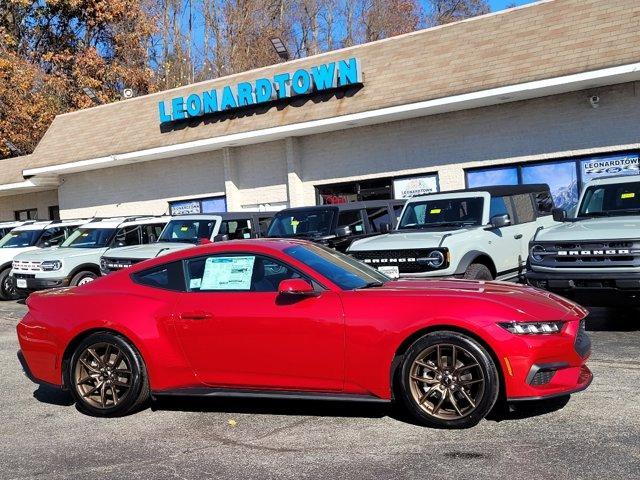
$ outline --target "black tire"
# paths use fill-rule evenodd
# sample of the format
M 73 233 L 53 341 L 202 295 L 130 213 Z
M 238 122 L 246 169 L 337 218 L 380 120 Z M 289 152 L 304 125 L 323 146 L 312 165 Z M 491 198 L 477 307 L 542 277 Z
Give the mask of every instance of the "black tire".
M 21 297 L 16 291 L 14 282 L 12 277 L 9 275 L 11 270 L 10 268 L 6 268 L 0 272 L 0 300 L 6 301 L 15 300 Z
M 70 286 L 77 286 L 83 283 L 89 282 L 95 280 L 99 276 L 91 271 L 80 271 L 71 279 Z
M 488 415 L 496 403 L 500 389 L 500 378 L 494 361 L 485 348 L 472 338 L 454 331 L 441 331 L 427 334 L 415 341 L 404 355 L 396 379 L 397 385 L 395 390 L 413 419 L 424 426 L 449 429 L 471 428 Z M 425 352 L 431 351 L 443 361 L 437 365 L 433 364 L 442 373 L 447 372 L 446 378 L 439 380 L 437 374 L 429 368 L 422 367 L 415 361 L 426 362 Z M 456 367 L 453 366 L 452 350 L 456 348 Z M 476 362 L 478 367 L 464 367 L 466 361 L 469 366 Z M 474 403 L 468 402 L 465 398 L 471 398 Z M 453 401 L 449 400 L 449 395 L 453 396 Z M 415 373 L 421 369 L 423 373 Z
M 482 264 L 476 263 L 472 263 L 467 269 L 464 274 L 463 278 L 467 279 L 476 280 L 495 280 L 491 272 L 488 267 Z
M 82 340 L 75 348 L 66 367 L 65 383 L 72 395 L 79 410 L 84 413 L 92 416 L 107 417 L 116 417 L 125 415 L 139 411 L 150 399 L 150 390 L 146 368 L 143 359 L 135 347 L 125 338 L 117 334 L 109 332 L 97 332 Z M 127 367 L 131 374 L 117 373 L 111 377 L 128 384 L 128 390 L 123 393 L 123 388 L 116 386 L 118 400 L 114 401 L 113 385 L 101 377 L 97 378 L 101 369 L 99 363 L 90 364 L 91 370 L 85 367 L 87 363 L 84 356 L 91 347 L 107 366 L 110 362 L 114 372 L 124 372 L 125 368 L 117 369 L 118 365 Z M 86 395 L 95 385 L 107 383 L 104 388 L 97 388 L 95 395 Z M 87 376 L 88 371 L 92 377 L 88 383 L 78 383 L 80 376 Z M 116 350 L 122 353 L 120 362 L 115 366 L 117 359 Z M 98 405 L 101 398 L 106 400 L 104 406 Z M 106 345 L 111 345 L 111 354 L 107 353 Z M 101 351 L 105 351 L 105 356 L 100 355 Z

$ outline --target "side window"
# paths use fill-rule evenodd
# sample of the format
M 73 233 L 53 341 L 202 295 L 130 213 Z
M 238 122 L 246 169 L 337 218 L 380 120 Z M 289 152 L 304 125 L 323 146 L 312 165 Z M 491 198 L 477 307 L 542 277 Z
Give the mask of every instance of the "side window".
M 147 225 L 143 225 L 141 233 L 142 235 L 142 243 L 146 244 L 155 242 L 159 237 L 164 227 L 164 224 L 151 224 Z
M 348 211 L 341 211 L 338 216 L 338 227 L 343 227 L 348 226 L 351 230 L 351 234 L 361 234 L 365 233 L 364 224 L 361 211 L 359 210 L 354 210 Z
M 141 242 L 141 227 L 137 225 L 120 228 L 117 232 L 114 241 L 114 246 L 121 247 L 126 246 L 139 245 Z
M 260 217 L 259 220 L 259 230 L 258 232 L 254 232 L 256 236 L 258 236 L 263 237 L 267 235 L 268 230 L 272 217 Z
M 188 284 L 190 291 L 232 291 L 277 292 L 279 285 L 282 280 L 302 277 L 298 272 L 283 263 L 266 257 L 250 255 L 234 255 L 232 256 L 217 256 L 196 258 L 188 260 Z
M 511 220 L 515 222 L 513 211 L 509 197 L 492 197 L 490 204 L 490 218 L 491 218 L 497 215 L 501 215 L 508 214 Z
M 387 224 L 393 225 L 392 219 L 390 218 L 389 211 L 386 207 L 382 207 L 377 209 L 368 209 L 366 210 L 369 221 L 370 226 L 372 231 L 376 232 L 380 232 L 381 226 L 386 223 Z
M 184 275 L 182 267 L 182 262 L 177 261 L 155 267 L 133 274 L 132 278 L 135 283 L 151 287 L 176 291 L 184 291 Z
M 536 205 L 537 211 L 539 216 L 551 215 L 552 211 L 554 207 L 554 203 L 553 198 L 550 191 L 543 191 L 532 194 L 534 195 L 534 201 Z
M 536 220 L 536 214 L 533 202 L 530 194 L 518 194 L 512 196 L 513 202 L 515 208 L 517 220 L 518 223 L 528 223 L 532 222 Z
M 403 209 L 404 207 L 404 205 L 395 205 L 394 207 L 393 205 L 393 210 L 395 218 L 395 220 L 394 225 L 398 223 Z
M 251 238 L 251 223 L 249 219 L 240 219 L 238 220 L 226 220 L 222 222 L 219 234 L 224 235 L 228 235 L 229 239 L 246 239 Z
M 43 247 L 56 246 L 62 243 L 65 239 L 65 229 L 62 227 L 55 228 L 51 228 L 44 231 L 40 238 L 38 242 L 38 246 Z

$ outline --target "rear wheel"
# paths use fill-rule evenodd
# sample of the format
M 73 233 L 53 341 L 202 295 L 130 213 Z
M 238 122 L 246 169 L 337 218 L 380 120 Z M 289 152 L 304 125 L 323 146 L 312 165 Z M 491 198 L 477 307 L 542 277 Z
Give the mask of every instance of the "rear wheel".
M 492 280 L 494 279 L 492 274 L 488 267 L 482 264 L 476 263 L 472 263 L 467 269 L 464 274 L 464 279 L 481 280 Z
M 0 300 L 15 300 L 19 298 L 19 296 L 16 290 L 13 278 L 10 275 L 11 268 L 7 268 L 0 273 Z
M 81 271 L 75 275 L 72 279 L 70 283 L 71 286 L 80 286 L 91 282 L 99 276 L 93 272 L 89 271 Z
M 68 365 L 66 382 L 80 410 L 90 415 L 107 417 L 120 416 L 133 412 L 147 402 L 150 392 L 144 363 L 139 353 L 126 339 L 119 335 L 106 332 L 100 332 L 91 335 L 85 339 L 75 348 Z
M 499 378 L 496 366 L 488 352 L 477 342 L 469 337 L 456 332 L 443 331 L 427 334 L 416 341 L 404 355 L 399 381 L 400 385 L 399 392 L 410 414 L 420 423 L 426 426 L 441 428 L 466 428 L 474 426 L 490 412 L 497 400 L 499 389 Z

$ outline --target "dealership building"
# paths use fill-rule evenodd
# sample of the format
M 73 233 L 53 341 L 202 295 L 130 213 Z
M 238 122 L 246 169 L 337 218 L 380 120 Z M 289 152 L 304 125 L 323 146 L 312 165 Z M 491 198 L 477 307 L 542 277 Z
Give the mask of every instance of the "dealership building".
M 0 172 L 0 219 L 74 217 L 252 210 L 410 196 L 416 194 L 490 184 L 549 183 L 558 205 L 573 206 L 583 182 L 600 175 L 637 174 L 640 145 L 640 1 L 549 0 L 497 13 L 212 80 L 57 116 L 32 155 L 2 160 Z

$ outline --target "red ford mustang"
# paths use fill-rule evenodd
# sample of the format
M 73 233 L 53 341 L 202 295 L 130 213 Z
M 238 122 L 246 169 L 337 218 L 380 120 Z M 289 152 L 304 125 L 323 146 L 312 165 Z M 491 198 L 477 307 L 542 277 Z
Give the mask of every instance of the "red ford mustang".
M 492 408 L 500 396 L 509 401 L 549 398 L 584 390 L 593 378 L 585 363 L 591 344 L 584 330 L 585 309 L 550 293 L 511 284 L 456 280 L 394 281 L 349 257 L 306 242 L 291 240 L 245 240 L 198 247 L 150 260 L 80 287 L 34 294 L 27 300 L 29 311 L 17 327 L 22 356 L 33 379 L 69 389 L 81 410 L 92 415 L 115 416 L 136 410 L 153 395 L 233 395 L 390 401 L 401 401 L 418 422 L 431 426 L 455 428 L 476 425 Z

